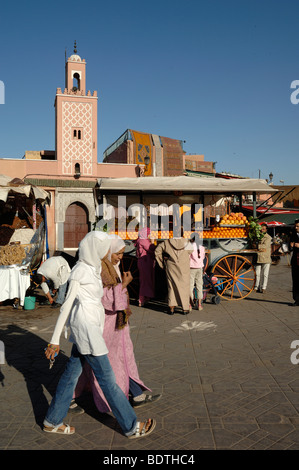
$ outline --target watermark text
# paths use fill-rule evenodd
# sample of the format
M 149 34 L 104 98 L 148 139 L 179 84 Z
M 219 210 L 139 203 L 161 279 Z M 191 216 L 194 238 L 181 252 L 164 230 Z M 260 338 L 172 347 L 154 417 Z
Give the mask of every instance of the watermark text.
M 126 238 L 134 240 L 137 234 L 142 238 L 147 238 L 148 235 L 144 229 L 149 229 L 154 239 L 156 233 L 163 232 L 163 238 L 179 238 L 183 237 L 201 239 L 203 228 L 203 205 L 195 203 L 182 205 L 175 203 L 169 206 L 165 203 L 143 205 L 145 204 L 135 203 L 128 206 L 126 196 L 118 196 L 118 202 L 116 207 L 106 203 L 100 204 L 97 209 L 97 218 L 96 229 L 105 231 L 110 234 L 117 233 Z
M 5 346 L 3 341 L 0 341 L 0 364 L 5 364 Z
M 0 104 L 5 104 L 5 87 L 4 82 L 0 80 Z
M 299 80 L 293 80 L 290 87 L 292 88 L 290 89 L 294 89 L 296 90 L 292 92 L 290 98 L 292 104 L 297 105 L 299 102 Z
M 292 353 L 290 357 L 291 363 L 295 365 L 299 364 L 299 340 L 293 340 L 291 344 L 291 349 L 295 349 Z

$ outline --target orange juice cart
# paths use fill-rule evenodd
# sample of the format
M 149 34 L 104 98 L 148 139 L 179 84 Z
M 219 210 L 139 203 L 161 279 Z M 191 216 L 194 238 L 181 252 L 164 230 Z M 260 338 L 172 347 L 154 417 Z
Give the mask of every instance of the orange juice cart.
M 99 179 L 98 200 L 103 207 L 112 206 L 115 210 L 113 223 L 107 219 L 108 233 L 116 233 L 126 241 L 127 247 L 123 261 L 123 269 L 131 271 L 134 278 L 130 291 L 130 297 L 138 298 L 138 272 L 134 241 L 138 236 L 139 226 L 150 226 L 152 238 L 158 243 L 164 239 L 174 237 L 176 223 L 185 225 L 184 220 L 191 220 L 191 230 L 184 230 L 184 237 L 189 238 L 195 232 L 207 251 L 207 272 L 217 278 L 218 295 L 227 300 L 239 300 L 248 296 L 255 287 L 255 271 L 254 264 L 257 251 L 249 246 L 248 239 L 249 221 L 242 209 L 242 202 L 252 200 L 252 213 L 256 218 L 256 201 L 259 194 L 271 194 L 277 191 L 264 180 L 254 179 L 230 179 L 183 176 L 173 177 L 110 178 Z M 152 224 L 152 207 L 156 210 L 158 206 L 162 211 L 158 218 L 158 223 Z M 124 218 L 124 207 L 118 207 L 120 197 L 125 204 L 126 222 Z M 166 213 L 173 205 L 180 208 L 176 215 L 170 210 Z M 134 210 L 134 206 L 140 209 L 139 216 Z M 101 220 L 102 226 L 106 219 L 104 214 Z M 121 211 L 123 218 L 121 224 L 119 217 Z

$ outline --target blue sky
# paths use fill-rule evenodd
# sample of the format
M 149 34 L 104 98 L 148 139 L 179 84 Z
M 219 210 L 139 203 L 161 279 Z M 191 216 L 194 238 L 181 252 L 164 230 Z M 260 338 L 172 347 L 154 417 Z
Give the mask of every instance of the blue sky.
M 184 148 L 185 152 L 204 154 L 205 160 L 217 162 L 216 169 L 246 176 L 267 178 L 271 171 L 274 176 L 274 184 L 299 184 L 299 105 L 291 104 L 291 82 L 299 79 L 299 29 L 296 0 L 153 0 L 145 2 L 141 0 L 55 1 L 2 2 L 0 16 L 0 80 L 5 84 L 5 104 L 0 104 L 0 157 L 22 157 L 26 150 L 55 150 L 55 124 L 54 101 L 57 87 L 64 87 L 64 67 L 65 49 L 70 57 L 76 39 L 78 54 L 87 61 L 87 90 L 98 90 L 98 161 L 102 161 L 103 151 L 128 128 L 186 141 Z

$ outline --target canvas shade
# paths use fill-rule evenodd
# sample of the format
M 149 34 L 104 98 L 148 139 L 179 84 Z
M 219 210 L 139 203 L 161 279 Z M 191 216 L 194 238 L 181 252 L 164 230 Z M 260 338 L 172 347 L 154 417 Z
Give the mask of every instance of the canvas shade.
M 28 184 L 24 183 L 22 180 L 14 179 L 8 176 L 0 174 L 0 200 L 6 202 L 8 197 L 9 193 L 16 193 L 23 194 L 27 197 L 29 197 L 32 190 L 35 199 L 40 199 L 38 200 L 45 201 L 50 200 L 50 196 L 49 193 L 41 188 Z
M 99 188 L 105 193 L 110 191 L 143 192 L 182 192 L 189 193 L 193 192 L 215 194 L 226 194 L 243 193 L 241 194 L 263 193 L 268 194 L 277 192 L 278 190 L 267 184 L 266 180 L 256 179 L 238 179 L 230 180 L 219 178 L 191 177 L 190 176 L 179 176 L 175 177 L 152 177 L 130 178 L 102 178 L 98 179 Z

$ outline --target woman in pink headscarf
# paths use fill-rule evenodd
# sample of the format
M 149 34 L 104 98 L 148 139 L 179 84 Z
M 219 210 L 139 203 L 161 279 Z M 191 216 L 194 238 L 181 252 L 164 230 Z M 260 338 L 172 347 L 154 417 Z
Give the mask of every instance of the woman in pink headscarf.
M 131 314 L 127 289 L 127 285 L 131 282 L 132 277 L 130 272 L 121 273 L 120 268 L 120 263 L 123 257 L 125 246 L 124 240 L 117 236 L 108 236 L 111 240 L 111 244 L 107 259 L 101 262 L 101 276 L 103 287 L 103 291 L 102 304 L 105 310 L 105 319 L 103 337 L 108 350 L 108 358 L 116 379 L 116 382 L 126 396 L 131 401 L 131 405 L 136 408 L 146 404 L 151 403 L 161 398 L 161 394 L 143 393 L 152 391 L 143 382 L 140 378 L 134 354 L 133 344 L 130 335 L 130 327 L 128 319 Z M 94 401 L 97 408 L 101 413 L 112 411 L 105 397 L 101 388 L 95 378 L 92 369 L 86 364 L 80 377 L 76 388 L 72 403 L 73 411 L 78 413 L 79 411 L 74 398 L 80 397 L 84 390 L 91 390 L 93 395 Z
M 136 255 L 138 259 L 139 281 L 140 284 L 139 289 L 139 306 L 143 306 L 146 302 L 155 297 L 155 246 L 152 240 L 149 239 L 150 235 L 150 229 L 146 227 L 139 231 L 138 238 L 135 242 L 136 250 Z

